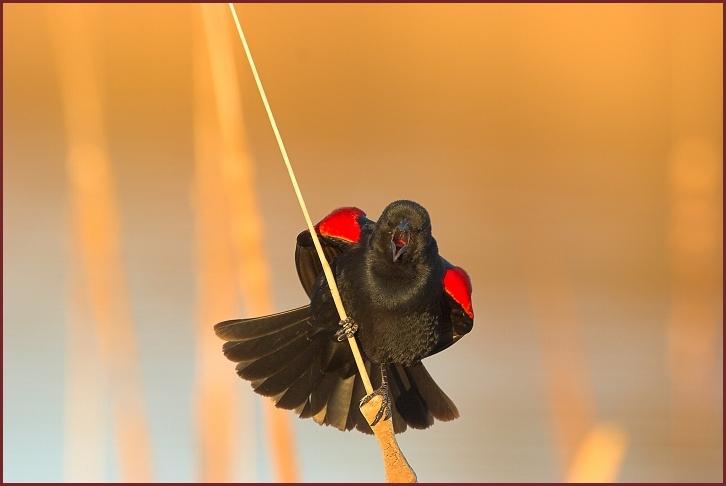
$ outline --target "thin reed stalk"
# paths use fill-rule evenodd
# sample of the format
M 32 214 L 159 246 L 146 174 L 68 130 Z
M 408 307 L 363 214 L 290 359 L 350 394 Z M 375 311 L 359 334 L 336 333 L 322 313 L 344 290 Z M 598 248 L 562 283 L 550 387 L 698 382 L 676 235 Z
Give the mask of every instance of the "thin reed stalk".
M 79 272 L 83 291 L 87 295 L 91 319 L 96 328 L 85 331 L 95 332 L 111 395 L 112 422 L 122 481 L 148 481 L 152 479 L 151 456 L 148 427 L 144 409 L 134 327 L 129 310 L 124 271 L 121 264 L 121 236 L 112 170 L 104 131 L 101 94 L 97 80 L 97 66 L 90 51 L 93 43 L 84 20 L 89 12 L 86 7 L 68 5 L 51 9 L 50 24 L 56 50 L 65 119 L 70 210 L 75 245 L 80 251 L 79 267 L 72 270 Z

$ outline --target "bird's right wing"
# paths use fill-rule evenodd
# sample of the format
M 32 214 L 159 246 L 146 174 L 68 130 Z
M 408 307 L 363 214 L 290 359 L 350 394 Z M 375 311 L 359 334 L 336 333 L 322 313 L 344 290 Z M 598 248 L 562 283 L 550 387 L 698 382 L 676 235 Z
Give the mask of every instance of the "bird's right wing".
M 350 207 L 336 209 L 315 226 L 324 254 L 331 265 L 334 259 L 359 243 L 364 227 L 372 222 L 366 218 L 365 214 L 361 209 Z M 296 268 L 302 285 L 308 296 L 312 297 L 316 281 L 323 272 L 310 232 L 306 230 L 298 234 L 295 255 Z

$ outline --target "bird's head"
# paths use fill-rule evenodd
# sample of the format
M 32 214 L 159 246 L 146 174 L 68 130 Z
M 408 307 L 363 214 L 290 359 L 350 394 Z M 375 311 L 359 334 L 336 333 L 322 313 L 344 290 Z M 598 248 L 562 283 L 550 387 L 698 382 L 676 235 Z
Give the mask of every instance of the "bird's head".
M 387 205 L 377 222 L 372 235 L 371 248 L 378 254 L 378 258 L 396 265 L 405 265 L 409 263 L 422 263 L 432 254 L 437 254 L 436 243 L 431 234 L 431 224 L 429 216 L 425 208 L 415 202 L 406 200 L 400 200 Z

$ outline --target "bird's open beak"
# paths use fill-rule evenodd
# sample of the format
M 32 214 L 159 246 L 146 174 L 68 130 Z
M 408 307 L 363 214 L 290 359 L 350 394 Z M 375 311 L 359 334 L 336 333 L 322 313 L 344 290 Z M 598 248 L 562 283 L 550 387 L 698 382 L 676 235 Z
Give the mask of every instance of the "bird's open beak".
M 409 243 L 410 235 L 410 226 L 408 221 L 404 219 L 398 225 L 393 232 L 391 242 L 392 257 L 394 262 L 398 261 L 406 250 Z

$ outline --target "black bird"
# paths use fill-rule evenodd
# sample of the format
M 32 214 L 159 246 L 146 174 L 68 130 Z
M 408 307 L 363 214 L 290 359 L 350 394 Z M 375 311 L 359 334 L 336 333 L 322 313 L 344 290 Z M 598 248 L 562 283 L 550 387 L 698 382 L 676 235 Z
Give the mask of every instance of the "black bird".
M 459 417 L 457 408 L 429 375 L 421 360 L 450 346 L 471 330 L 474 316 L 471 301 L 471 286 L 468 274 L 439 256 L 427 211 L 416 202 L 401 200 L 388 205 L 377 222 L 367 219 L 364 212 L 356 208 L 336 209 L 315 227 L 335 277 L 343 303 L 352 323 L 340 322 L 309 231 L 298 234 L 295 258 L 299 278 L 311 301 L 310 305 L 268 316 L 221 322 L 215 326 L 215 333 L 224 340 L 223 353 L 237 364 L 237 374 L 250 382 L 257 393 L 273 398 L 277 407 L 292 410 L 302 418 L 312 417 L 316 422 L 347 430 L 354 428 L 367 433 L 373 432 L 357 407 L 365 392 L 345 336 L 355 330 L 373 386 L 388 393 L 390 403 L 383 412 L 391 414 L 395 432 L 402 432 L 408 426 L 421 429 L 433 424 L 434 418 L 446 421 Z

